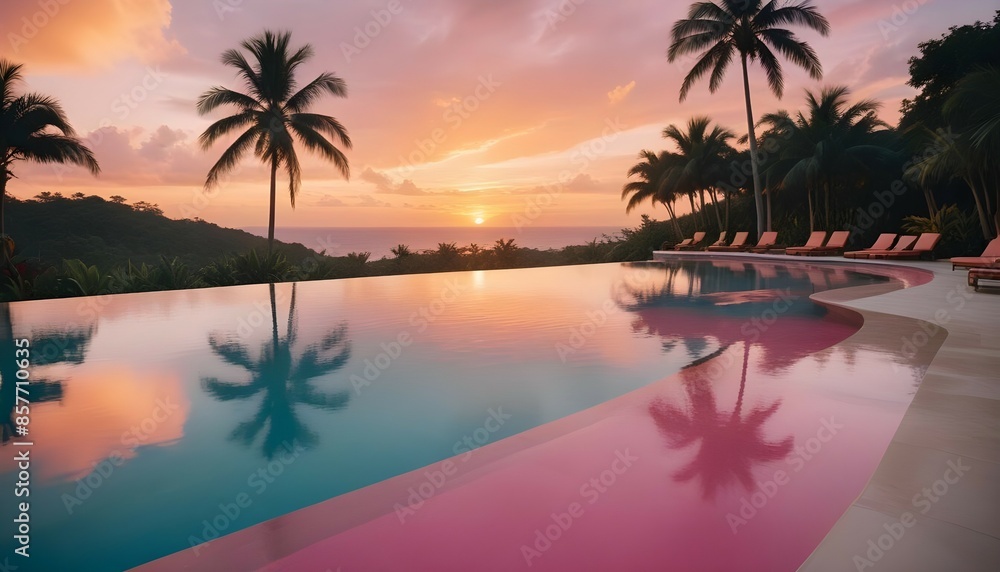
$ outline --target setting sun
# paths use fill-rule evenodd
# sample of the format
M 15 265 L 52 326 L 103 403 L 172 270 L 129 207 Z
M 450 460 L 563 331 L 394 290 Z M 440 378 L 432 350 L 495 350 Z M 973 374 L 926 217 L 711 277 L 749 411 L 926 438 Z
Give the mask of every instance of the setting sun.
M 474 222 L 476 225 L 480 225 L 484 223 L 484 219 L 481 217 L 477 217 L 474 221 Z

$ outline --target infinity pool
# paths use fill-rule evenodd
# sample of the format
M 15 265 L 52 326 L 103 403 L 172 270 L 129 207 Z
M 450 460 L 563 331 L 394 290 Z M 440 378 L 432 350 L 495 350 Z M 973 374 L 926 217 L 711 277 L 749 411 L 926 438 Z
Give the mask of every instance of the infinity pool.
M 737 513 L 761 474 L 771 474 L 834 413 L 857 422 L 823 467 L 851 452 L 862 468 L 845 470 L 851 483 L 869 476 L 921 376 L 919 366 L 892 356 L 895 375 L 871 379 L 851 375 L 890 353 L 879 349 L 827 350 L 855 333 L 861 323 L 835 319 L 808 297 L 816 291 L 905 280 L 836 266 L 733 263 L 707 260 L 386 277 L 19 303 L 0 306 L 4 446 L 0 490 L 13 491 L 17 477 L 13 428 L 14 338 L 31 340 L 31 558 L 8 557 L 21 570 L 119 570 L 139 565 L 322 502 L 449 459 L 459 464 L 483 451 L 503 452 L 516 434 L 544 445 L 546 428 L 663 380 L 675 381 L 636 410 L 671 461 L 657 469 L 662 488 L 683 501 L 685 512 Z M 441 488 L 433 478 L 372 511 L 403 522 Z M 529 549 L 536 525 L 546 525 L 544 509 L 539 522 L 511 519 Z M 14 554 L 12 517 L 3 513 L 3 556 Z M 839 382 L 818 381 L 813 372 L 838 369 Z M 556 550 L 531 564 L 560 565 Z M 871 415 L 844 415 L 853 405 Z M 525 564 L 517 545 L 509 556 Z M 307 569 L 302 561 L 278 569 Z M 401 567 L 367 562 L 368 568 Z

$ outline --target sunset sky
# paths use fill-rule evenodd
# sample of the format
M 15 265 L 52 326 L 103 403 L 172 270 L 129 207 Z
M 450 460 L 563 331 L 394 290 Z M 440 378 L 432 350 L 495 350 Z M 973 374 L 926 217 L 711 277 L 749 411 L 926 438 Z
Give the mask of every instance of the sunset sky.
M 302 152 L 305 178 L 295 211 L 290 208 L 286 183 L 279 182 L 277 226 L 465 226 L 482 217 L 486 226 L 507 227 L 518 214 L 537 226 L 630 226 L 645 212 L 665 218 L 662 208 L 625 215 L 619 192 L 640 148 L 663 149 L 662 127 L 703 113 L 740 134 L 745 132 L 745 115 L 738 62 L 717 94 L 710 94 L 704 80 L 683 104 L 678 102 L 678 87 L 693 61 L 667 62 L 671 23 L 685 16 L 688 1 L 621 0 L 357 0 L 332 2 L 319 0 L 4 0 L 0 5 L 0 56 L 26 64 L 27 89 L 59 98 L 76 130 L 87 137 L 104 171 L 96 179 L 80 168 L 17 164 L 7 191 L 23 199 L 43 191 L 78 192 L 155 202 L 172 218 L 198 217 L 227 226 L 261 226 L 267 224 L 267 172 L 251 158 L 217 193 L 199 199 L 206 174 L 225 146 L 202 152 L 196 138 L 214 119 L 195 113 L 197 95 L 214 85 L 241 88 L 230 69 L 219 63 L 220 53 L 266 28 L 292 31 L 292 45 L 313 44 L 317 56 L 299 71 L 300 85 L 326 70 L 347 81 L 348 99 L 325 98 L 312 109 L 339 118 L 353 138 L 350 182 L 342 179 L 334 167 Z M 755 113 L 801 107 L 803 90 L 833 84 L 850 85 L 855 96 L 882 100 L 881 118 L 896 123 L 900 100 L 915 93 L 907 85 L 907 59 L 917 53 L 917 44 L 947 31 L 948 26 L 992 20 L 996 0 L 825 0 L 818 5 L 833 25 L 830 37 L 792 28 L 818 51 L 826 74 L 818 83 L 784 60 L 786 95 L 780 103 L 769 92 L 760 68 L 750 70 Z

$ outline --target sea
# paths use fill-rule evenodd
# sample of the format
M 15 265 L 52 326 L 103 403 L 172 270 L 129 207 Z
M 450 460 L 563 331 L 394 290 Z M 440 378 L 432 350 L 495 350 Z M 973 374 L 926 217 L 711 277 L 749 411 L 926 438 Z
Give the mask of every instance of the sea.
M 519 229 L 512 227 L 475 227 L 321 227 L 275 228 L 275 238 L 283 242 L 299 243 L 318 252 L 323 251 L 332 256 L 342 256 L 352 252 L 371 252 L 371 260 L 392 256 L 391 249 L 401 244 L 408 246 L 411 251 L 436 250 L 439 243 L 455 243 L 460 247 L 476 244 L 484 248 L 491 248 L 498 239 L 514 239 L 517 246 L 542 250 L 557 249 L 572 245 L 581 245 L 595 239 L 599 241 L 605 236 L 621 236 L 621 227 L 538 227 L 526 226 Z M 244 227 L 243 230 L 262 237 L 267 237 L 267 227 Z

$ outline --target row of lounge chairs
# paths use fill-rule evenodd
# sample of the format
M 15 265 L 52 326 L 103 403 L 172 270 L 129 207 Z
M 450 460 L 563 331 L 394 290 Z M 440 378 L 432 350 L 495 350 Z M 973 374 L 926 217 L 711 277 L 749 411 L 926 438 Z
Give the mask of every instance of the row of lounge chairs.
M 764 232 L 756 245 L 746 245 L 749 236 L 749 232 L 737 232 L 731 243 L 726 244 L 727 233 L 721 233 L 719 240 L 705 248 L 702 244 L 707 233 L 699 232 L 675 246 L 676 250 L 686 251 L 703 249 L 712 252 L 747 252 L 804 256 L 835 256 L 842 255 L 848 258 L 883 258 L 887 259 L 902 258 L 920 258 L 926 256 L 931 256 L 941 237 L 940 233 L 924 233 L 919 236 L 901 236 L 897 242 L 897 235 L 890 233 L 881 234 L 871 247 L 863 250 L 844 252 L 850 235 L 849 231 L 836 231 L 830 234 L 823 230 L 811 233 L 807 242 L 801 246 L 789 247 L 777 245 L 777 232 Z

